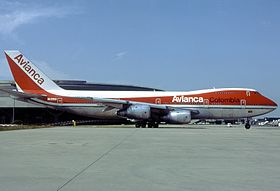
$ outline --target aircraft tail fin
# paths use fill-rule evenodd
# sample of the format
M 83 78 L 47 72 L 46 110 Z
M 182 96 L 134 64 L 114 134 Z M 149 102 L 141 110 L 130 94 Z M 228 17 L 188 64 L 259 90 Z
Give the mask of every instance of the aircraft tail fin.
M 29 60 L 20 52 L 16 50 L 10 50 L 8 51 L 4 51 L 13 76 L 17 86 L 21 91 L 29 93 L 43 93 L 44 91 L 53 90 L 63 90 L 55 83 L 45 74 L 36 66 Z

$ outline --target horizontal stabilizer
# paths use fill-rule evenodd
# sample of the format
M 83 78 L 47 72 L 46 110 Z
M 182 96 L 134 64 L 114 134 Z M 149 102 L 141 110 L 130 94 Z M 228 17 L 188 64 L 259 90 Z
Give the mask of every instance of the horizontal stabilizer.
M 0 90 L 0 91 L 4 92 L 10 95 L 11 97 L 19 99 L 23 99 L 38 98 L 44 98 L 45 96 L 46 95 L 35 94 L 25 93 L 11 90 L 1 89 Z

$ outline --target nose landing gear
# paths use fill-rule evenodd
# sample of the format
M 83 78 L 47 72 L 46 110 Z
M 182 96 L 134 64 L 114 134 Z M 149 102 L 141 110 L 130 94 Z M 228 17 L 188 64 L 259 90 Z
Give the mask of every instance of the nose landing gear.
M 248 123 L 245 124 L 245 129 L 250 129 L 251 125 Z
M 245 129 L 250 129 L 251 127 L 250 120 L 248 118 L 245 124 Z

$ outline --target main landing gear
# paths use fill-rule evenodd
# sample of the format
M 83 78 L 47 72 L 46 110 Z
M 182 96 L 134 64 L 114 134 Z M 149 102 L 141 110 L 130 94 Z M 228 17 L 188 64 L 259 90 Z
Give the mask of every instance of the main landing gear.
M 146 122 L 140 121 L 142 122 L 136 122 L 135 127 L 137 128 L 141 128 L 139 127 L 144 128 L 146 128 L 147 125 L 149 129 L 150 128 L 158 128 L 159 127 L 159 123 L 157 122 Z

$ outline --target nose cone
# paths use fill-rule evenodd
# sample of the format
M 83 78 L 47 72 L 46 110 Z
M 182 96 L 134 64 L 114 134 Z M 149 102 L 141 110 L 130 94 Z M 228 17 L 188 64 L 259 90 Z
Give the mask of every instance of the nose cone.
M 273 103 L 274 108 L 275 106 L 275 110 L 278 106 L 277 103 L 271 100 Z
M 278 107 L 277 103 L 272 100 L 268 98 L 267 97 L 268 103 L 268 105 L 273 107 L 273 109 L 276 109 Z

